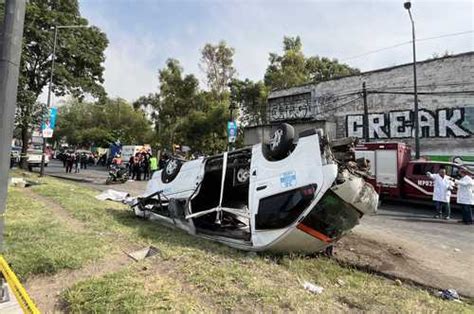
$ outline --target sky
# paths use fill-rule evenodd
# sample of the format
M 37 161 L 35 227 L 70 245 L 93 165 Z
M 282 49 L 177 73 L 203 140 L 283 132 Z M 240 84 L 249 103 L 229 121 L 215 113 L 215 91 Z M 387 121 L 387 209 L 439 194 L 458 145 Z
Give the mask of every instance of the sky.
M 106 51 L 105 72 L 105 87 L 110 97 L 119 97 L 132 101 L 143 95 L 158 91 L 158 70 L 163 67 L 168 58 L 177 58 L 186 72 L 196 74 L 204 87 L 204 75 L 199 67 L 200 51 L 206 43 L 217 43 L 222 40 L 235 49 L 234 63 L 239 79 L 263 80 L 270 52 L 281 53 L 283 36 L 301 36 L 304 53 L 308 56 L 318 55 L 337 59 L 361 70 L 366 71 L 412 62 L 412 51 L 410 43 L 359 57 L 367 52 L 411 41 L 411 25 L 407 11 L 403 7 L 404 0 L 325 0 L 321 1 L 283 0 L 199 0 L 80 0 L 81 13 L 92 24 L 99 27 L 106 33 L 110 43 Z M 474 30 L 474 0 L 412 0 L 412 10 L 418 39 L 423 39 Z M 464 34 L 417 42 L 417 60 L 423 60 L 438 54 L 474 51 L 474 33 Z

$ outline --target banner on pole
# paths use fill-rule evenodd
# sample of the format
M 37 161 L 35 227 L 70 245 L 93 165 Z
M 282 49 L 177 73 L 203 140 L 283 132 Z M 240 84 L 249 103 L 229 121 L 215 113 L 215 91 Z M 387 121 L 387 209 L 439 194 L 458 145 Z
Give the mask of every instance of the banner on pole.
M 237 125 L 236 121 L 228 121 L 227 127 L 228 141 L 229 143 L 233 143 L 236 141 L 237 133 Z
M 45 117 L 41 127 L 42 131 L 43 138 L 51 138 L 53 135 L 53 133 L 56 121 L 57 113 L 57 108 L 52 107 L 54 108 L 50 108 L 50 109 L 47 116 Z

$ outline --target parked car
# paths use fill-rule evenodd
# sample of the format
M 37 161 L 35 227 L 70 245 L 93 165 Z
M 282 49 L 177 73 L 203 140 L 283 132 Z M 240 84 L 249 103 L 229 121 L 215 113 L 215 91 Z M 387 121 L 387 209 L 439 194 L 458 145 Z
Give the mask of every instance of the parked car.
M 27 157 L 28 167 L 31 172 L 33 167 L 40 167 L 43 153 L 41 149 L 28 149 L 27 152 Z M 44 166 L 47 167 L 49 162 L 49 158 L 46 154 L 45 157 Z
M 287 124 L 283 124 L 276 129 L 268 143 L 224 153 L 215 156 L 186 161 L 170 159 L 163 170 L 156 172 L 148 184 L 143 197 L 137 198 L 131 206 L 137 216 L 148 218 L 182 229 L 193 235 L 217 241 L 243 250 L 289 252 L 294 251 L 311 253 L 321 251 L 341 238 L 355 226 L 363 215 L 376 213 L 378 196 L 373 187 L 343 164 L 339 164 L 334 158 L 327 138 L 315 129 L 303 131 L 296 140 L 293 128 Z
M 10 167 L 13 167 L 14 165 L 18 165 L 20 161 L 21 151 L 21 147 L 16 146 L 12 146 L 14 147 L 11 147 L 10 160 Z

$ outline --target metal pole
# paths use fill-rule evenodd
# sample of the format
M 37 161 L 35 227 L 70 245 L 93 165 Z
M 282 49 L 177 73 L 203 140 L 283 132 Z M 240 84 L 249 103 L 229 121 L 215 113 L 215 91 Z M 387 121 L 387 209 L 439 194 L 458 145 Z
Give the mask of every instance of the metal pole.
M 46 114 L 49 114 L 51 103 L 52 85 L 54 69 L 55 61 L 55 54 L 56 50 L 57 38 L 58 27 L 54 27 L 54 38 L 53 43 L 52 58 L 50 76 L 49 84 L 48 89 L 47 105 L 48 113 Z M 42 157 L 41 162 L 40 172 L 40 176 L 44 176 L 44 168 L 46 149 L 46 138 L 43 137 Z
M 419 115 L 417 87 L 417 83 L 416 62 L 416 55 L 415 32 L 415 28 L 414 21 L 412 17 L 411 11 L 408 9 L 409 14 L 412 26 L 412 34 L 413 56 L 413 66 L 414 88 L 414 116 L 415 138 L 415 158 L 418 159 L 420 158 L 420 148 L 419 127 Z
M 369 142 L 369 130 L 368 126 L 369 122 L 368 112 L 367 97 L 366 82 L 363 82 L 362 86 L 363 98 L 364 109 L 363 124 L 363 134 L 365 142 Z
M 21 53 L 23 37 L 23 30 L 25 10 L 25 0 L 7 0 L 5 4 L 5 15 L 2 27 L 2 33 L 0 37 L 0 251 L 3 251 L 3 231 L 4 219 L 3 215 L 5 211 L 10 160 L 11 141 L 13 136 L 14 119 L 16 108 L 17 93 Z

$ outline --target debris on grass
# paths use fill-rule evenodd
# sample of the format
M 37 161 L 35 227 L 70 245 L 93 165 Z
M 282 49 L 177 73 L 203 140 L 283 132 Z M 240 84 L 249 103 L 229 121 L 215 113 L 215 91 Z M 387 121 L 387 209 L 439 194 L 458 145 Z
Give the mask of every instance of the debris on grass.
M 455 289 L 446 289 L 438 292 L 438 296 L 446 300 L 460 300 L 460 299 L 459 295 Z
M 125 192 L 123 192 L 111 189 L 107 189 L 107 190 L 96 196 L 95 195 L 96 199 L 104 201 L 106 200 L 110 200 L 119 202 L 123 202 L 129 195 L 129 193 Z
M 40 184 L 39 182 L 28 180 L 23 179 L 25 178 L 19 177 L 11 177 L 10 179 L 9 177 L 9 181 L 8 185 L 10 186 L 23 188 L 31 186 Z
M 136 261 L 139 261 L 144 259 L 155 255 L 159 253 L 160 252 L 159 249 L 153 246 L 150 246 L 130 253 L 125 252 L 129 257 Z
M 321 294 L 323 292 L 324 288 L 320 286 L 313 284 L 309 282 L 305 281 L 303 284 L 304 289 L 308 290 L 309 291 L 314 294 Z

